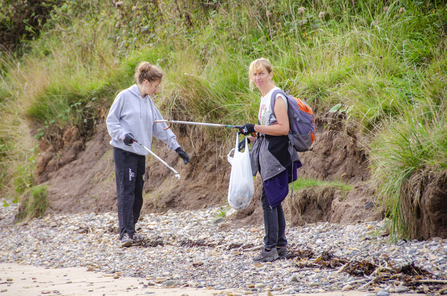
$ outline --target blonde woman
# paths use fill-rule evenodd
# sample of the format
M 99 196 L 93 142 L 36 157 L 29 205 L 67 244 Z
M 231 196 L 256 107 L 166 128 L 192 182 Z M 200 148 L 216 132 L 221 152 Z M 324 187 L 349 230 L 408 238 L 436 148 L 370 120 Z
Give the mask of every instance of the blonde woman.
M 255 85 L 261 93 L 260 106 L 258 113 L 258 124 L 245 124 L 240 128 L 240 132 L 246 135 L 257 133 L 257 137 L 249 136 L 249 141 L 254 143 L 250 154 L 251 158 L 253 174 L 255 175 L 259 170 L 263 183 L 261 199 L 264 215 L 264 224 L 265 228 L 264 247 L 258 257 L 253 260 L 259 262 L 270 262 L 280 258 L 287 258 L 287 240 L 285 235 L 286 221 L 281 203 L 288 194 L 289 190 L 288 184 L 297 179 L 297 168 L 302 166 L 297 153 L 288 137 L 289 130 L 288 107 L 287 98 L 280 94 L 272 97 L 274 91 L 279 89 L 273 82 L 273 67 L 267 59 L 261 58 L 250 63 L 249 72 L 250 89 Z M 271 100 L 275 101 L 273 111 Z M 239 148 L 243 148 L 243 143 L 242 141 Z
M 145 157 L 149 152 L 139 145 L 133 145 L 133 138 L 146 147 L 151 147 L 152 137 L 154 136 L 166 143 L 169 149 L 176 151 L 186 164 L 190 162 L 190 158 L 180 147 L 173 132 L 169 129 L 165 130 L 166 124 L 154 123 L 154 121 L 163 119 L 160 113 L 153 103 L 152 98 L 157 91 L 164 75 L 160 68 L 147 62 L 141 62 L 138 66 L 135 73 L 136 84 L 119 93 L 111 107 L 106 121 L 109 134 L 112 138 L 110 143 L 113 147 L 113 153 L 115 165 L 118 215 L 121 245 L 123 247 L 130 247 L 135 240 L 141 240 L 142 236 L 135 234 L 135 226 L 139 217 L 143 202 L 142 192 L 144 183 L 143 178 L 145 171 Z

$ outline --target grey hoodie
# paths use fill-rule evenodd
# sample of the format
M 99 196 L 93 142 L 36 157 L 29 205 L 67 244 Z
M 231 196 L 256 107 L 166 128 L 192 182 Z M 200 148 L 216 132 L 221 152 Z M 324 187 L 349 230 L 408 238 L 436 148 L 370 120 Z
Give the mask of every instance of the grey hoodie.
M 158 110 L 149 96 L 143 98 L 140 93 L 136 84 L 129 88 L 120 92 L 114 101 L 110 109 L 106 122 L 109 134 L 112 138 L 110 144 L 115 147 L 141 155 L 148 155 L 149 152 L 136 143 L 128 147 L 123 142 L 126 133 L 132 133 L 141 144 L 151 149 L 152 137 L 154 136 L 166 143 L 170 150 L 176 150 L 180 145 L 176 142 L 176 137 L 170 129 L 164 130 L 167 125 L 164 123 L 154 123 L 155 120 L 162 120 L 163 118 Z

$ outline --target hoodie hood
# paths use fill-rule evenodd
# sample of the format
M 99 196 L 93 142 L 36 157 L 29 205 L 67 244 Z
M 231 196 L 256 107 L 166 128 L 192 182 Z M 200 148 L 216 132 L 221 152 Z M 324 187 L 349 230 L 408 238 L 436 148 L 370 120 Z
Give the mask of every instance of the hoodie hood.
M 128 89 L 131 93 L 138 97 L 142 97 L 138 88 L 138 86 L 139 85 L 135 84 L 128 88 Z
M 141 95 L 137 84 L 135 84 L 128 88 L 129 92 L 135 96 L 139 101 L 140 114 L 140 118 L 143 118 L 143 101 L 141 101 L 145 99 L 149 96 L 142 97 Z

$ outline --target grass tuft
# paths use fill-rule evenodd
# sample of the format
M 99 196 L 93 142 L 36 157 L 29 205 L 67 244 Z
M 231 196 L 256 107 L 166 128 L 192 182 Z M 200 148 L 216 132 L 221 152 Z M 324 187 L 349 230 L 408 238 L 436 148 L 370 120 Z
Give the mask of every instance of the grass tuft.
M 315 187 L 321 186 L 336 187 L 340 189 L 343 193 L 349 192 L 353 187 L 350 185 L 340 181 L 324 181 L 315 179 L 305 178 L 298 178 L 297 180 L 292 183 L 293 190 L 296 191 L 310 188 Z
M 42 216 L 45 212 L 48 206 L 48 200 L 47 187 L 44 185 L 40 185 L 32 188 L 24 194 L 19 202 L 19 209 L 15 219 L 16 223 L 24 220 L 28 220 L 34 218 L 38 218 Z

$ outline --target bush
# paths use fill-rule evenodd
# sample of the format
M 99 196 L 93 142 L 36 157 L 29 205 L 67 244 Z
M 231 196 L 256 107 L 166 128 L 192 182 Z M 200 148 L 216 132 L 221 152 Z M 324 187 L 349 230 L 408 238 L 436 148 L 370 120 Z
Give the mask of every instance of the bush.
M 20 51 L 22 42 L 30 40 L 39 35 L 42 28 L 50 16 L 50 14 L 54 7 L 60 5 L 64 0 L 48 0 L 44 1 L 38 0 L 20 0 L 16 1 L 6 0 L 0 0 L 0 51 L 4 50 L 9 51 L 16 50 Z

